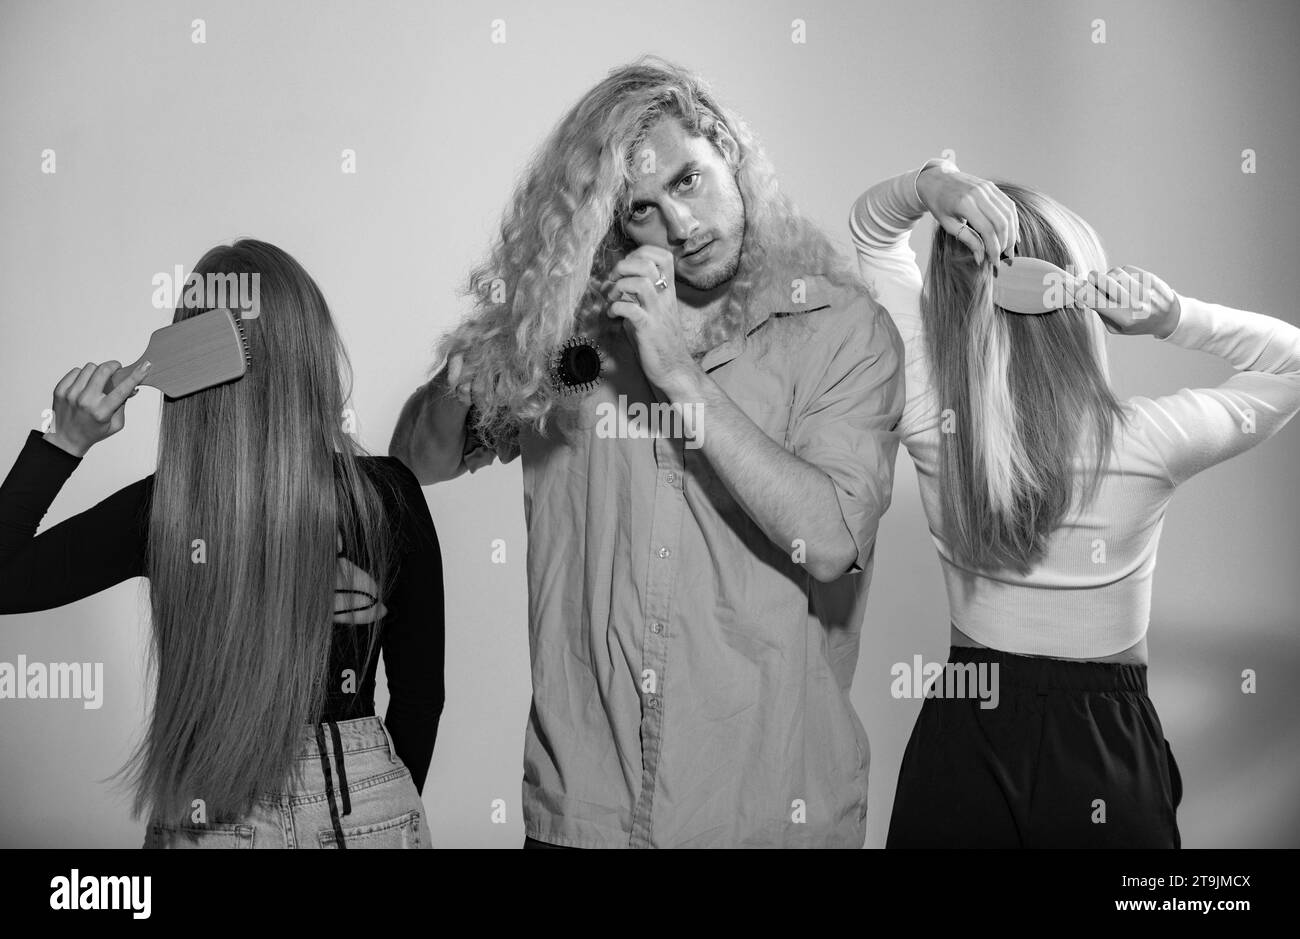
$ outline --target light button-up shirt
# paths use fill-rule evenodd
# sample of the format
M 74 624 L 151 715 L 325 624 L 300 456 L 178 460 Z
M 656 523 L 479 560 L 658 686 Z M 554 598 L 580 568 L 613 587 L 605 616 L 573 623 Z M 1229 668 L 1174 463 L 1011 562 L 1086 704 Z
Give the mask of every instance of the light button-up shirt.
M 608 408 L 658 402 L 622 329 L 608 329 L 598 339 L 604 359 L 602 378 L 546 435 L 521 430 L 516 450 L 495 455 L 469 441 L 467 466 L 522 455 L 528 542 L 529 627 L 534 696 L 526 734 L 523 792 L 526 832 L 537 840 L 580 847 L 863 846 L 869 754 L 865 732 L 849 700 L 877 525 L 889 502 L 903 396 L 901 341 L 891 321 L 867 294 L 812 280 L 808 304 L 769 314 L 745 333 L 707 353 L 701 365 L 754 423 L 783 447 L 827 473 L 859 553 L 850 573 L 831 584 L 819 584 L 793 557 L 795 546 L 774 545 L 741 508 L 703 454 L 680 436 L 609 436 Z

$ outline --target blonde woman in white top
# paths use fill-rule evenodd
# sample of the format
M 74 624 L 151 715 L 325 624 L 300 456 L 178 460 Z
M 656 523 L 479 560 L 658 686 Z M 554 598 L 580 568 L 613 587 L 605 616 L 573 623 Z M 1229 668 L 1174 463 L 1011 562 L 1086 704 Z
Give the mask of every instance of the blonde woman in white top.
M 906 406 L 899 430 L 917 469 L 924 507 L 941 563 L 950 604 L 952 650 L 943 685 L 925 701 L 903 759 L 887 846 L 1178 847 L 1176 813 L 1182 782 L 1146 688 L 1146 633 L 1156 552 L 1166 506 L 1179 483 L 1269 438 L 1300 409 L 1300 330 L 1280 320 L 1181 296 L 1147 271 L 1109 266 L 1096 232 L 1076 214 L 1031 188 L 987 181 L 961 173 L 951 161 L 932 160 L 918 170 L 881 182 L 855 200 L 850 223 L 864 278 L 896 324 L 906 345 Z M 1222 357 L 1240 372 L 1218 387 L 1120 401 L 1109 386 L 1104 330 L 1155 339 Z M 1037 316 L 1013 314 L 994 303 L 995 275 L 1017 256 L 1037 257 L 1089 278 L 1080 303 Z M 938 223 L 924 280 L 908 242 L 911 228 L 928 210 Z M 997 707 L 963 692 L 956 678 L 975 678 L 979 671 L 998 684 Z

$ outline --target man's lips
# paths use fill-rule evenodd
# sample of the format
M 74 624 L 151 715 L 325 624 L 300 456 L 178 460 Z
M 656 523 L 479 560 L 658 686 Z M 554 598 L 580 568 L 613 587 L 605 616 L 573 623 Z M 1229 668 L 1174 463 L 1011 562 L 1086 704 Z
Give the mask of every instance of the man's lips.
M 709 247 L 713 242 L 712 238 L 711 240 L 701 245 L 690 251 L 684 252 L 681 257 L 684 258 L 690 257 Z

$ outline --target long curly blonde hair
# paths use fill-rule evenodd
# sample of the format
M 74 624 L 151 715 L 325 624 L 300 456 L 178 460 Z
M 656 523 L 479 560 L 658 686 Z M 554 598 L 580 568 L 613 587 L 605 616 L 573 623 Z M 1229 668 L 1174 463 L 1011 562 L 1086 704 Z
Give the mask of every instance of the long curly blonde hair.
M 705 339 L 712 345 L 738 334 L 752 311 L 786 309 L 791 301 L 792 279 L 816 277 L 866 292 L 853 268 L 819 228 L 801 215 L 779 188 L 775 171 L 752 132 L 737 114 L 723 106 L 699 76 L 657 57 L 647 56 L 614 70 L 570 108 L 536 153 L 515 190 L 487 259 L 471 272 L 464 293 L 473 302 L 470 314 L 440 342 L 433 372 L 450 363 L 448 382 L 476 407 L 475 432 L 493 447 L 513 438 L 523 424 L 543 433 L 562 397 L 549 375 L 554 353 L 571 336 L 593 334 L 608 305 L 599 288 L 614 265 L 635 247 L 618 223 L 629 207 L 633 161 L 649 131 L 663 118 L 676 118 L 688 134 L 709 140 L 729 164 L 743 200 L 746 219 L 740 261 L 723 310 L 706 329 Z

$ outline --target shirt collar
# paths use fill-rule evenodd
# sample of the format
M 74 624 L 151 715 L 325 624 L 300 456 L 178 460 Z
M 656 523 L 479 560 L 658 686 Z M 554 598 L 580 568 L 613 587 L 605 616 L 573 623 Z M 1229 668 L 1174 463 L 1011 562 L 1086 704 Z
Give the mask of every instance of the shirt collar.
M 808 299 L 804 303 L 781 309 L 769 309 L 750 318 L 743 333 L 721 343 L 709 350 L 704 356 L 701 362 L 702 369 L 707 373 L 726 364 L 742 355 L 747 347 L 749 337 L 768 325 L 774 319 L 824 310 L 830 307 L 830 292 L 818 283 L 815 287 L 810 287 Z

